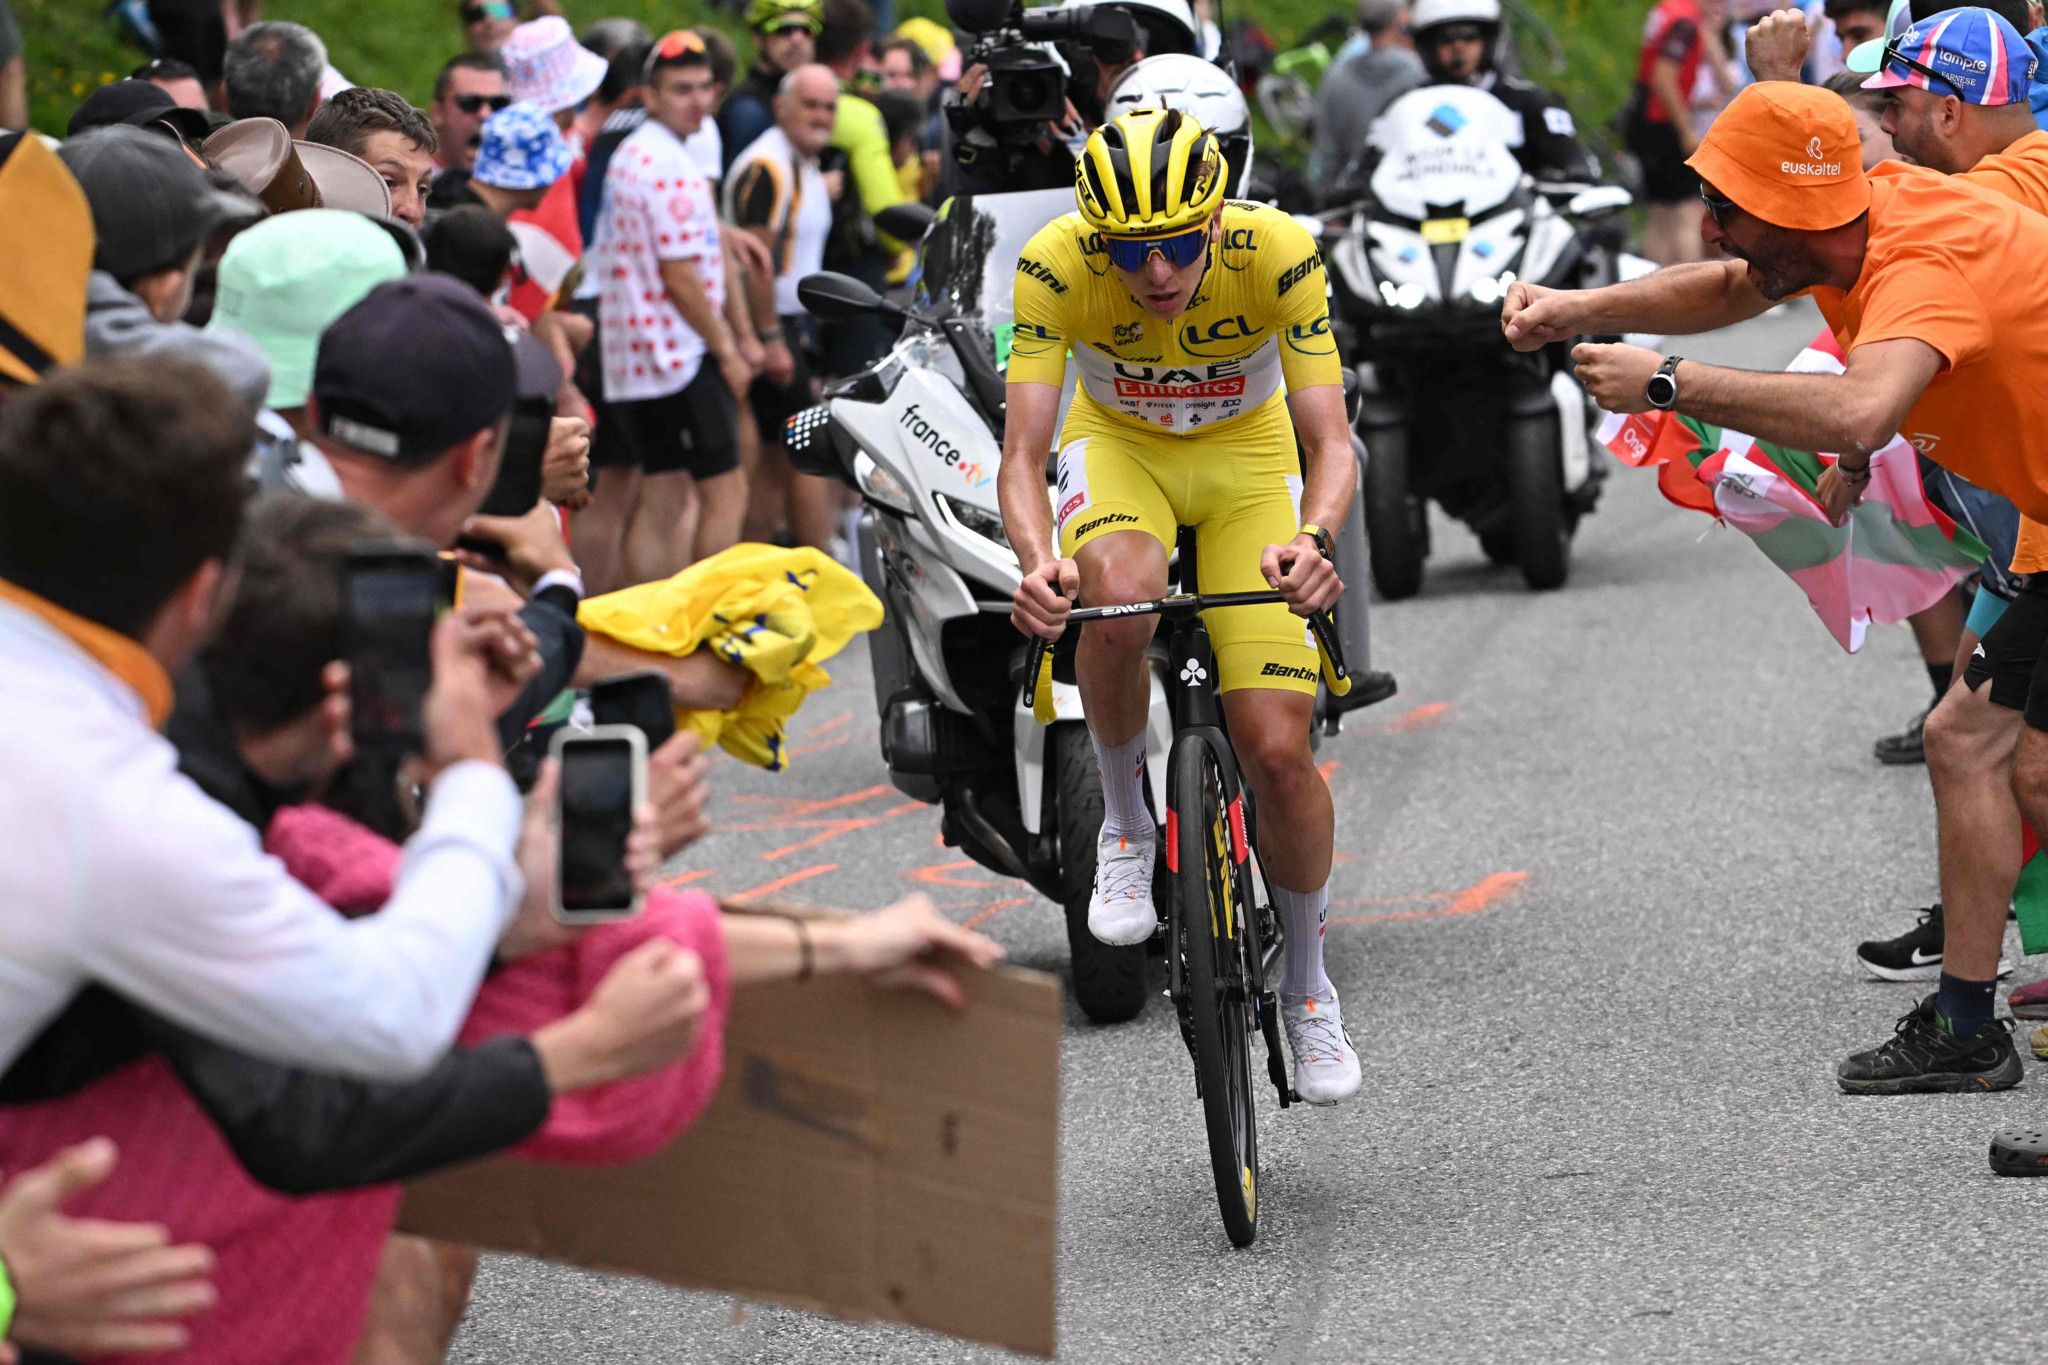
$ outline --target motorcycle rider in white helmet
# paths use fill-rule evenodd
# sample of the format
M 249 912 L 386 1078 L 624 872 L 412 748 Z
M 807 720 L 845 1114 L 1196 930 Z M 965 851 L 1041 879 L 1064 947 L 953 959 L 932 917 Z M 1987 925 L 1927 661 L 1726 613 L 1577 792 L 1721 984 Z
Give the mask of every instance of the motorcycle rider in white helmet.
M 1578 139 L 1572 115 L 1559 95 L 1499 70 L 1497 58 L 1503 32 L 1501 0 L 1416 0 L 1410 17 L 1415 48 L 1433 83 L 1467 85 L 1488 91 L 1523 119 L 1523 144 L 1513 150 L 1526 172 L 1540 179 L 1591 182 L 1601 179 L 1598 161 Z
M 1219 67 L 1195 55 L 1178 53 L 1148 57 L 1126 69 L 1111 89 L 1105 104 L 1104 123 L 1132 109 L 1149 105 L 1177 110 L 1192 118 L 1216 137 L 1227 167 L 1226 190 L 1231 198 L 1245 198 L 1252 168 L 1253 132 L 1248 104 L 1236 82 Z

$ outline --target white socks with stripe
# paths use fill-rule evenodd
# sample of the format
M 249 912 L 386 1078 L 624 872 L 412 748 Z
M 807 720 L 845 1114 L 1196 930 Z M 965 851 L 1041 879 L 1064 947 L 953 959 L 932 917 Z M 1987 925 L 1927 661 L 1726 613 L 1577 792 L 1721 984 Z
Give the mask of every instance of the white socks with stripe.
M 1323 940 L 1327 914 L 1329 888 L 1327 883 L 1313 892 L 1295 892 L 1275 884 L 1268 883 L 1286 934 L 1285 961 L 1279 990 L 1283 1000 L 1313 996 L 1328 998 L 1333 995 L 1333 988 L 1324 971 Z
M 1146 735 L 1142 727 L 1136 736 L 1121 744 L 1107 745 L 1090 729 L 1090 736 L 1097 757 L 1105 803 L 1103 835 L 1131 840 L 1149 839 L 1155 831 L 1155 822 L 1146 804 L 1143 783 Z

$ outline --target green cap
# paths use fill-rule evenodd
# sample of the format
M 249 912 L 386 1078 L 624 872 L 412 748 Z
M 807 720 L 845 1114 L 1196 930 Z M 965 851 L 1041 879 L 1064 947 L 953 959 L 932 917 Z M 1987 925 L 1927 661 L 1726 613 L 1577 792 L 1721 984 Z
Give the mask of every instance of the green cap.
M 1884 54 L 1887 42 L 1898 37 L 1913 25 L 1910 0 L 1894 0 L 1887 16 L 1886 39 L 1874 39 L 1859 45 L 1844 56 L 1846 69 L 1859 74 L 1870 75 L 1878 73 L 1884 65 Z
M 406 275 L 406 261 L 391 234 L 361 214 L 341 210 L 309 209 L 275 215 L 235 237 L 219 264 L 215 307 L 207 330 L 232 330 L 248 336 L 269 359 L 273 372 L 266 405 L 276 410 L 303 407 L 310 391 L 320 337 L 329 325 L 378 285 Z

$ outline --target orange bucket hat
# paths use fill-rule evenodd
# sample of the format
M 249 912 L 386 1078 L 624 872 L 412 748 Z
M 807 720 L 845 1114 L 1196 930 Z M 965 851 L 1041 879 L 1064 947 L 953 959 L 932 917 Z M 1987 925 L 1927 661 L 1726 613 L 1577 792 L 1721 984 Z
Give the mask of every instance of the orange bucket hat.
M 1818 232 L 1847 224 L 1869 210 L 1870 186 L 1861 168 L 1861 142 L 1850 107 L 1839 95 L 1819 87 L 1772 81 L 1746 87 L 1715 120 L 1687 165 L 1745 212 L 1777 227 Z

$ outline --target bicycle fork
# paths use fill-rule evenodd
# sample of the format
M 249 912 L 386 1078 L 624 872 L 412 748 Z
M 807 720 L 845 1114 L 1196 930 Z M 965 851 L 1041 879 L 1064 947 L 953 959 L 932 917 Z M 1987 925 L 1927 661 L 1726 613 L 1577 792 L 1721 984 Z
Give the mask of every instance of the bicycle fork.
M 1285 945 L 1278 932 L 1268 944 L 1260 929 L 1267 912 L 1255 899 L 1249 861 L 1255 823 L 1247 791 L 1223 726 L 1219 695 L 1209 683 L 1216 666 L 1208 631 L 1199 625 L 1172 634 L 1169 680 L 1175 734 L 1198 733 L 1206 740 L 1221 773 L 1224 829 L 1219 832 L 1227 858 L 1228 905 L 1222 920 L 1211 926 L 1222 962 L 1227 948 L 1238 989 L 1248 993 L 1267 1054 L 1269 1076 L 1284 1111 L 1297 1097 L 1289 1081 L 1282 1050 L 1277 999 L 1266 983 Z M 1168 922 L 1168 995 L 1181 1022 L 1184 1043 L 1194 1052 L 1188 1023 L 1190 1004 L 1180 946 L 1182 929 L 1180 896 L 1170 899 Z M 1181 812 L 1169 807 L 1165 840 L 1169 871 L 1179 875 L 1179 819 L 1201 817 L 1201 812 Z M 1178 791 L 1174 772 L 1168 771 L 1167 791 Z

